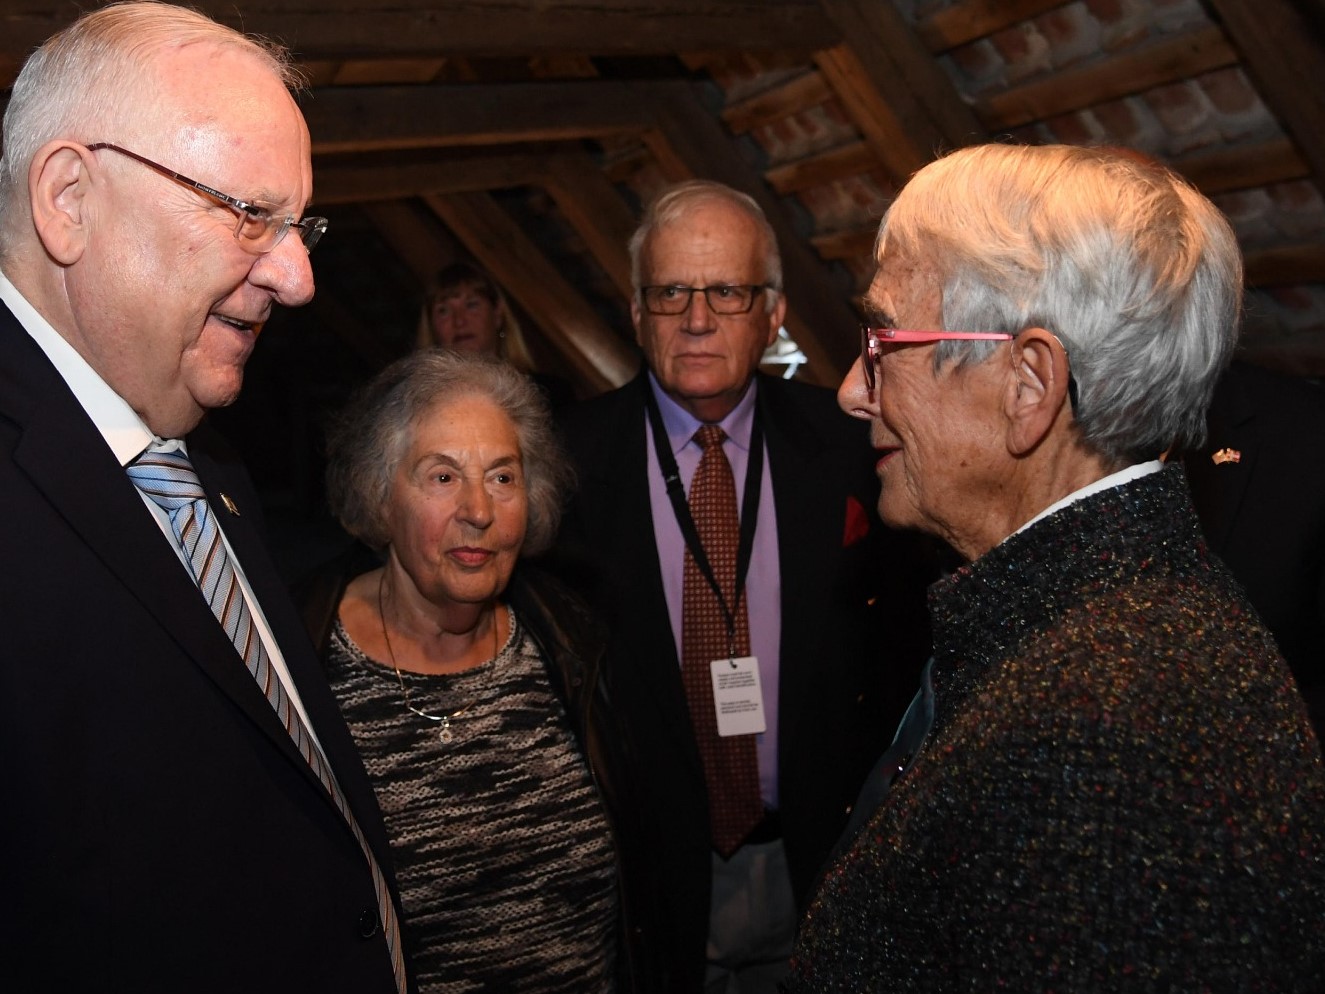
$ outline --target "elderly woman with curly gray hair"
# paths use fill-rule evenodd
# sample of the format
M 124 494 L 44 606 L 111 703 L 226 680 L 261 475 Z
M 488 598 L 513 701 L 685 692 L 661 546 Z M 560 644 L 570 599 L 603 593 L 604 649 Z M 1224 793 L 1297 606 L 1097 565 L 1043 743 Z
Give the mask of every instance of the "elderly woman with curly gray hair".
M 305 613 L 324 653 L 330 681 L 371 778 L 387 825 L 403 910 L 403 933 L 410 974 L 423 994 L 485 990 L 555 992 L 628 991 L 647 974 L 640 949 L 645 932 L 633 910 L 622 860 L 630 844 L 628 782 L 619 774 L 626 737 L 614 724 L 602 660 L 605 641 L 592 618 L 570 593 L 521 560 L 546 548 L 556 532 L 567 474 L 542 396 L 526 377 L 496 358 L 429 349 L 394 363 L 366 387 L 329 436 L 329 502 L 345 529 L 379 555 L 366 571 L 335 570 L 304 586 Z
M 1232 229 L 1208 200 L 1168 170 L 1129 154 L 1086 148 L 985 146 L 963 149 L 920 170 L 896 199 L 881 225 L 860 358 L 838 392 L 843 410 L 870 423 L 885 522 L 939 535 L 966 561 L 929 591 L 935 651 L 894 744 L 871 775 L 801 927 L 787 990 L 933 992 L 1320 991 L 1325 963 L 1325 769 L 1300 696 L 1271 637 L 1224 566 L 1205 548 L 1181 467 L 1160 458 L 1199 439 L 1212 388 L 1235 343 L 1242 288 L 1241 261 Z

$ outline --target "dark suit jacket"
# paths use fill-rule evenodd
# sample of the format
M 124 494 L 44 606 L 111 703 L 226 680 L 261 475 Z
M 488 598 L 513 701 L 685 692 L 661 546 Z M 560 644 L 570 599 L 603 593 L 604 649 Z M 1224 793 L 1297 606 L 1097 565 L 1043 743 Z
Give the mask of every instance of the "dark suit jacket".
M 800 903 L 840 832 L 864 776 L 890 739 L 927 654 L 922 559 L 908 540 L 885 532 L 873 516 L 878 489 L 864 427 L 840 412 L 830 391 L 760 376 L 758 401 L 772 474 L 780 550 L 781 606 L 779 783 L 781 824 L 794 887 Z M 629 385 L 570 411 L 563 428 L 579 478 L 579 493 L 566 514 L 560 548 L 563 563 L 582 563 L 582 579 L 610 627 L 615 699 L 638 747 L 636 776 L 645 802 L 646 848 L 653 856 L 671 974 L 665 986 L 674 991 L 698 991 L 702 985 L 709 905 L 710 853 L 706 789 L 687 708 L 662 585 L 647 479 L 644 405 L 647 379 L 642 375 Z M 869 535 L 845 545 L 848 497 L 874 525 Z
M 8 310 L 0 306 L 0 496 L 6 520 L 0 534 L 0 750 L 5 759 L 0 871 L 0 988 L 7 990 L 234 992 L 266 990 L 388 992 L 395 990 L 383 936 L 360 938 L 361 916 L 377 907 L 367 861 L 343 819 L 293 744 L 130 481 L 62 379 Z M 282 649 L 313 726 L 359 822 L 388 874 L 387 847 L 371 788 L 305 635 L 257 533 L 258 503 L 241 468 L 201 430 L 188 439 L 194 465 Z M 242 513 L 232 517 L 216 497 L 223 490 Z
M 1204 447 L 1184 455 L 1184 464 L 1203 529 L 1212 549 L 1224 560 L 1275 637 L 1308 703 L 1316 733 L 1325 742 L 1325 391 L 1312 384 L 1241 363 L 1234 363 L 1219 381 L 1207 419 L 1208 433 Z M 1237 451 L 1240 460 L 1214 463 L 1212 454 L 1226 448 Z

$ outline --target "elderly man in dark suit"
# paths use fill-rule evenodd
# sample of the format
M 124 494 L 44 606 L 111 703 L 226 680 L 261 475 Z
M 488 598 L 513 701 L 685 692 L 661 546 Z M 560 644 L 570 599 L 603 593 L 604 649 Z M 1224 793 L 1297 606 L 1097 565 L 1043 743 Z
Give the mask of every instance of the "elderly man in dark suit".
M 581 485 L 563 530 L 563 552 L 584 556 L 610 631 L 613 696 L 633 739 L 649 837 L 638 841 L 657 875 L 658 913 L 668 958 L 659 980 L 668 991 L 771 991 L 785 970 L 798 907 L 842 826 L 876 744 L 886 744 L 902 706 L 903 687 L 924 662 L 923 581 L 871 515 L 877 496 L 865 434 L 836 408 L 830 391 L 756 374 L 761 356 L 777 335 L 786 306 L 775 237 L 755 201 L 718 183 L 695 181 L 666 190 L 652 205 L 631 242 L 635 291 L 631 312 L 648 367 L 635 381 L 570 413 L 564 426 Z M 894 653 L 881 661 L 866 634 L 890 624 Z M 894 588 L 881 594 L 873 572 L 882 563 Z
M 1212 549 L 1227 564 L 1278 643 L 1305 698 L 1318 738 L 1325 739 L 1325 450 L 1313 442 L 1325 428 L 1325 391 L 1315 384 L 1239 362 L 1233 362 L 1217 382 L 1207 417 L 1207 435 L 1203 446 L 1183 454 L 1183 462 L 1204 533 Z
M 310 137 L 287 86 L 294 79 L 285 55 L 188 10 L 155 3 L 128 3 L 92 12 L 48 41 L 29 60 L 14 86 L 4 123 L 0 235 L 0 486 L 7 522 L 0 539 L 0 749 L 7 758 L 0 892 L 5 897 L 0 986 L 7 990 L 402 992 L 406 990 L 380 816 L 347 732 L 255 527 L 258 505 L 241 469 L 199 425 L 205 410 L 234 401 L 249 352 L 274 304 L 302 305 L 314 294 L 308 252 L 327 223 L 301 214 L 311 195 Z

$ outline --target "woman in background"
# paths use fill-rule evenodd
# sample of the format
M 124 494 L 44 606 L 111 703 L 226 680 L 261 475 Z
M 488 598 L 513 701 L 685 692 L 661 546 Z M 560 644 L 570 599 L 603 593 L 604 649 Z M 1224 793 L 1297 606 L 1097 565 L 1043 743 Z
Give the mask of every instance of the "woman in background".
M 633 911 L 622 862 L 631 841 L 620 769 L 626 740 L 613 722 L 602 664 L 604 642 L 597 625 L 571 593 L 519 560 L 545 548 L 555 535 L 567 472 L 542 398 L 527 378 L 498 358 L 428 349 L 394 363 L 366 387 L 330 435 L 328 485 L 332 509 L 348 532 L 380 555 L 381 565 L 347 569 L 345 560 L 305 587 L 304 606 L 335 692 L 378 795 L 390 839 L 402 904 L 405 951 L 421 994 L 470 991 L 589 992 L 638 989 L 629 976 L 648 977 L 638 944 L 646 935 Z
M 572 384 L 564 378 L 537 372 L 521 326 L 502 290 L 488 273 L 466 262 L 456 262 L 445 267 L 437 273 L 428 289 L 419 323 L 418 348 L 441 347 L 474 354 L 498 356 L 531 377 L 544 392 L 554 410 L 572 403 L 576 398 Z

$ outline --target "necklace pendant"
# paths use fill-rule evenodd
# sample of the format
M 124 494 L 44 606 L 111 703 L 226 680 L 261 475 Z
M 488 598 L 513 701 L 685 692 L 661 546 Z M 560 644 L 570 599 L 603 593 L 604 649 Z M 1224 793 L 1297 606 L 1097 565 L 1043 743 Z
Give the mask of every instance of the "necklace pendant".
M 439 730 L 439 739 L 444 744 L 448 744 L 453 741 L 454 735 L 450 726 L 450 716 L 442 718 Z

